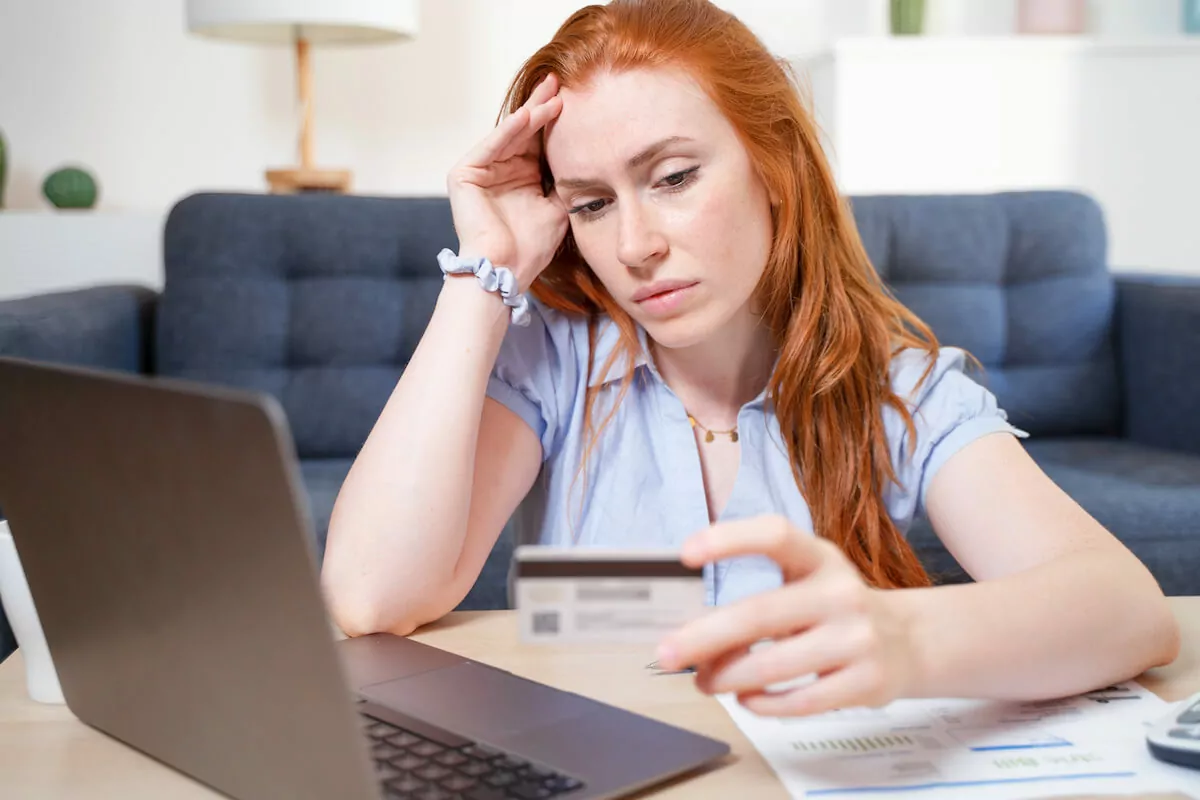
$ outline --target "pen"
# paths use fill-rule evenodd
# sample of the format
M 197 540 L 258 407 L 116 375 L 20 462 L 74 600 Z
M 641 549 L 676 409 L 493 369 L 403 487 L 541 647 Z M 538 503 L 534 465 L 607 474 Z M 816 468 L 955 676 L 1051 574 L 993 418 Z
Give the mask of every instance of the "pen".
M 659 670 L 659 674 L 682 674 L 695 672 L 695 667 L 691 666 L 677 670 L 670 671 L 660 670 L 658 659 L 646 665 L 647 669 Z

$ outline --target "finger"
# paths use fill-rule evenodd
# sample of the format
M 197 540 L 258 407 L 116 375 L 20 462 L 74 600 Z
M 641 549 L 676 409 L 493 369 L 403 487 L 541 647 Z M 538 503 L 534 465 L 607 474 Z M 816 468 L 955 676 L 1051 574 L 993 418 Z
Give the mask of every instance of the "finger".
M 505 159 L 518 155 L 534 155 L 539 152 L 542 143 L 536 135 L 546 124 L 560 113 L 562 108 L 562 99 L 556 95 L 542 105 L 532 109 L 524 130 L 511 138 L 506 146 L 496 158 Z
M 864 662 L 822 677 L 812 683 L 790 691 L 776 694 L 763 692 L 747 693 L 738 696 L 739 703 L 754 713 L 765 716 L 804 716 L 824 713 L 838 709 L 862 706 L 877 707 L 885 704 L 888 699 L 880 668 L 873 662 Z
M 728 651 L 748 647 L 762 639 L 781 639 L 807 629 L 828 618 L 856 611 L 860 605 L 856 594 L 860 589 L 853 576 L 832 572 L 747 597 L 728 606 L 722 606 L 685 624 L 664 638 L 659 647 L 658 656 L 665 666 L 673 667 L 686 664 L 702 664 L 716 659 Z
M 462 177 L 466 182 L 483 187 L 492 188 L 512 182 L 523 184 L 536 183 L 540 180 L 540 173 L 536 159 L 526 156 L 499 161 L 495 161 L 480 167 L 467 167 L 462 170 Z
M 559 89 L 558 76 L 554 73 L 549 73 L 536 85 L 530 96 L 523 105 L 531 109 L 544 103 L 552 97 L 556 95 Z
M 786 580 L 794 580 L 815 571 L 827 557 L 830 543 L 797 529 L 784 517 L 771 515 L 712 525 L 689 538 L 681 549 L 682 560 L 690 566 L 698 566 L 711 562 L 744 555 L 765 555 L 775 561 L 782 569 Z
M 855 660 L 860 655 L 870 650 L 865 635 L 859 633 L 857 628 L 847 625 L 830 624 L 818 626 L 794 636 L 740 653 L 736 657 L 720 660 L 715 669 L 702 676 L 701 689 L 714 695 L 730 692 L 746 693 L 778 690 L 775 685 L 838 670 Z
M 695 666 L 697 688 L 706 693 L 713 693 L 711 687 L 714 677 L 729 665 L 744 657 L 751 652 L 751 648 L 742 648 L 742 649 L 726 652 L 713 661 L 702 663 Z
M 550 119 L 542 109 L 551 101 L 557 101 L 557 106 L 561 109 L 561 98 L 557 98 L 558 80 L 555 74 L 551 73 L 541 80 L 518 111 L 522 113 L 522 127 L 507 138 L 504 145 L 491 154 L 492 160 L 502 160 L 528 148 L 531 137 Z M 545 118 L 535 122 L 541 114 Z M 509 117 L 516 116 L 516 111 Z

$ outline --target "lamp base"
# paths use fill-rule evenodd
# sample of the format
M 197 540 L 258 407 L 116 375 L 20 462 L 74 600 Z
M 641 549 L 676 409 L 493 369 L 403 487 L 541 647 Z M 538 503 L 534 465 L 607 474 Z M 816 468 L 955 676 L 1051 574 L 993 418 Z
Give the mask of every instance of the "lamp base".
M 265 176 L 272 193 L 285 194 L 304 192 L 320 192 L 347 193 L 350 189 L 352 176 L 350 170 L 341 170 L 294 167 L 267 170 Z

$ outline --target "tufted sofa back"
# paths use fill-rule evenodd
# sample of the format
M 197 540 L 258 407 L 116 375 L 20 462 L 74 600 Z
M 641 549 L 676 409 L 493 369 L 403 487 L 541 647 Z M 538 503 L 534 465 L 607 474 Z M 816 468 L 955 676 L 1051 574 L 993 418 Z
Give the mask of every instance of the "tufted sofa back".
M 351 458 L 363 443 L 428 323 L 442 280 L 434 258 L 441 248 L 457 246 L 447 199 L 205 193 L 185 197 L 169 213 L 164 230 L 165 282 L 156 322 L 156 371 L 161 374 L 267 391 L 282 402 L 301 458 Z M 1118 426 L 1118 391 L 1111 333 L 1113 282 L 1106 265 L 1104 223 L 1098 206 L 1085 196 L 1064 192 L 1028 192 L 977 196 L 868 196 L 851 198 L 855 216 L 872 261 L 899 298 L 932 326 L 944 344 L 968 348 L 987 369 L 981 379 L 995 392 L 1014 423 L 1036 434 L 1112 433 Z
M 265 391 L 275 395 L 285 409 L 300 458 L 342 458 L 354 456 L 364 442 L 429 321 L 442 280 L 435 258 L 440 248 L 457 246 L 447 199 L 311 195 L 211 194 L 184 197 L 169 213 L 164 230 L 164 285 L 156 322 L 156 357 L 158 373 Z
M 964 347 L 983 364 L 984 374 L 974 376 L 992 390 L 1014 424 L 1036 435 L 1116 434 L 1120 424 L 1118 373 L 1112 333 L 1115 283 L 1107 265 L 1105 224 L 1099 206 L 1086 195 L 1061 191 L 1029 191 L 978 195 L 866 196 L 851 198 L 859 230 L 873 264 L 899 300 L 930 325 L 942 344 Z

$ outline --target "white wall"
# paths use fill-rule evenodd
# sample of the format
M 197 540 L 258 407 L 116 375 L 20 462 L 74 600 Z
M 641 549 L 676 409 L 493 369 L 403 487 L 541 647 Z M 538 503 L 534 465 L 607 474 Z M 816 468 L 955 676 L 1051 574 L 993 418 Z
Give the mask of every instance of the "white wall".
M 0 128 L 8 140 L 11 167 L 6 206 L 18 209 L 47 208 L 39 186 L 47 172 L 67 162 L 87 164 L 101 182 L 101 209 L 160 209 L 186 193 L 203 189 L 263 190 L 263 169 L 295 162 L 296 118 L 291 51 L 199 38 L 185 31 L 184 0 L 0 0 Z M 353 169 L 357 192 L 397 194 L 443 193 L 446 171 L 495 121 L 507 84 L 523 60 L 542 44 L 583 0 L 423 0 L 420 37 L 408 43 L 314 51 L 315 156 L 321 166 Z M 720 4 L 740 14 L 773 46 L 794 52 L 819 47 L 824 41 L 823 0 L 724 0 Z
M 12 169 L 7 205 L 14 208 L 44 208 L 39 182 L 49 170 L 65 162 L 83 162 L 93 169 L 102 184 L 102 208 L 159 209 L 195 189 L 263 189 L 263 169 L 295 162 L 295 96 L 291 51 L 197 38 L 185 32 L 183 0 L 5 0 L 0 35 L 0 124 L 8 139 Z M 496 3 L 477 0 L 427 0 L 423 3 L 421 36 L 410 43 L 314 52 L 317 161 L 320 165 L 352 168 L 360 192 L 419 193 L 444 191 L 445 170 L 491 123 L 500 104 L 504 75 L 511 75 L 521 55 L 550 34 L 559 19 L 577 5 L 570 0 Z
M 1200 274 L 1200 228 L 1195 223 L 1200 172 L 1200 154 L 1195 145 L 1200 116 L 1200 38 L 1088 41 L 1055 37 L 976 37 L 968 39 L 843 39 L 820 69 L 831 88 L 825 109 L 831 110 L 830 138 L 839 185 L 850 194 L 987 192 L 1017 189 L 1075 188 L 1095 196 L 1106 213 L 1110 265 L 1119 270 Z
M 39 189 L 44 175 L 61 164 L 82 163 L 94 171 L 101 185 L 100 209 L 113 214 L 134 213 L 149 226 L 181 196 L 198 190 L 264 190 L 263 170 L 295 163 L 296 126 L 291 51 L 201 39 L 185 32 L 183 0 L 0 0 L 0 127 L 8 142 L 10 170 L 6 199 L 9 209 L 49 211 Z M 440 194 L 452 163 L 494 124 L 506 85 L 519 65 L 583 0 L 422 0 L 420 36 L 413 42 L 355 49 L 315 51 L 316 162 L 353 170 L 357 193 Z M 885 32 L 887 0 L 716 0 L 742 17 L 778 55 L 798 58 L 823 52 L 833 39 Z M 59 243 L 39 253 L 29 244 L 49 237 L 4 235 L 22 220 L 12 214 L 0 228 L 0 296 L 79 284 L 102 277 Z M 930 33 L 1006 33 L 1014 24 L 1013 0 L 928 0 Z M 1128 0 L 1091 0 L 1106 30 L 1154 29 L 1167 24 L 1165 9 L 1177 0 L 1138 0 L 1139 16 L 1129 16 Z M 818 72 L 814 80 L 818 120 L 828 129 L 836 119 L 830 78 Z M 156 284 L 158 265 L 137 261 L 120 274 Z M 145 232 L 129 259 L 144 259 Z M 131 239 L 124 228 L 111 237 L 115 247 Z M 60 237 L 71 238 L 69 217 L 63 217 Z M 118 253 L 103 263 L 126 263 Z

